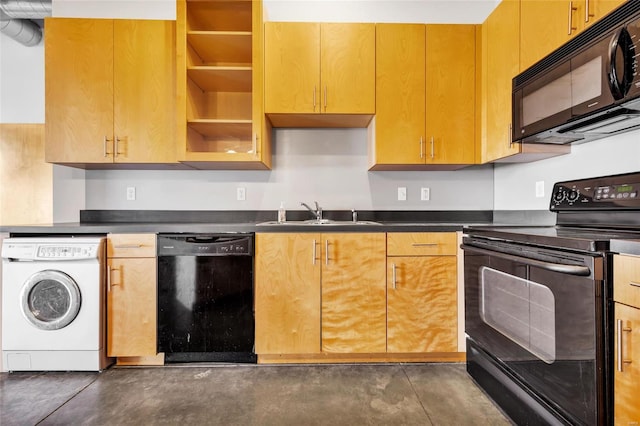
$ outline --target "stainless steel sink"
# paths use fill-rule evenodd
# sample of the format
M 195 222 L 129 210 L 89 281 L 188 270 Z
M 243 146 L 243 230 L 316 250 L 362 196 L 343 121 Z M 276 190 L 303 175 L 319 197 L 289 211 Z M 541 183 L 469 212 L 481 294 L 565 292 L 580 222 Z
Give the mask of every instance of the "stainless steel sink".
M 281 226 L 285 225 L 300 226 L 337 226 L 360 225 L 383 225 L 377 222 L 371 221 L 340 221 L 328 219 L 309 219 L 311 220 L 297 221 L 288 221 L 282 222 L 272 221 L 257 223 L 257 226 L 274 226 L 278 225 Z

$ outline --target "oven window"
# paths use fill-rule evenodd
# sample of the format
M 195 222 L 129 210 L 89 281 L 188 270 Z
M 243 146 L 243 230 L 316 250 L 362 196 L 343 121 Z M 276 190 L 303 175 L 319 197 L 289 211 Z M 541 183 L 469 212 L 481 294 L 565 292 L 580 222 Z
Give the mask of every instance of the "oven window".
M 483 266 L 480 270 L 480 316 L 484 322 L 546 363 L 551 365 L 556 359 L 555 299 L 551 290 L 544 285 Z

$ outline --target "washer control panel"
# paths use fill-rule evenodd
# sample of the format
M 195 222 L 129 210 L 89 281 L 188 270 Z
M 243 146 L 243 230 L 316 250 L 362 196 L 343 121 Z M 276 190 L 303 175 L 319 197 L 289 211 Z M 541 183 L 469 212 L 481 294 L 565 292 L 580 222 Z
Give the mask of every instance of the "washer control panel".
M 2 258 L 17 260 L 72 260 L 95 259 L 99 258 L 102 245 L 101 240 L 97 239 L 91 239 L 91 241 L 76 239 L 77 240 L 69 239 L 64 240 L 60 239 L 53 239 L 49 241 L 34 238 L 30 239 L 26 238 L 10 238 L 3 241 L 2 250 Z
M 567 182 L 556 183 L 551 196 L 550 205 L 550 211 L 577 210 L 640 210 L 640 173 L 629 174 Z

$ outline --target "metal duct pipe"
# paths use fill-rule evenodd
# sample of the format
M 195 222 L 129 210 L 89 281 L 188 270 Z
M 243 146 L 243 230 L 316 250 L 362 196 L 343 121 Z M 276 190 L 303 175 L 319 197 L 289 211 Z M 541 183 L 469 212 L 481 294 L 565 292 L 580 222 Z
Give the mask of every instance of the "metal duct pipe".
M 0 0 L 0 9 L 7 17 L 17 19 L 43 19 L 46 17 L 51 16 L 52 12 L 52 0 Z
M 30 19 L 42 19 L 52 15 L 52 0 L 0 0 L 0 32 L 12 38 L 18 42 L 26 46 L 34 46 L 40 43 L 42 36 L 42 31 L 39 25 Z
M 35 23 L 29 20 L 23 19 L 2 19 L 0 22 L 0 32 L 12 38 L 18 42 L 28 47 L 34 46 L 40 43 L 42 36 L 42 32 L 39 26 Z

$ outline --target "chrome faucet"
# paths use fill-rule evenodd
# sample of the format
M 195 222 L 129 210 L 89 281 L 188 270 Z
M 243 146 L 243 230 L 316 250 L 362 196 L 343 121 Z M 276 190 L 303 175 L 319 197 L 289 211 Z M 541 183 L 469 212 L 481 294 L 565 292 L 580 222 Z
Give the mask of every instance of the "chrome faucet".
M 317 201 L 314 201 L 316 209 L 314 211 L 309 205 L 305 204 L 307 203 L 301 202 L 301 205 L 305 207 L 310 212 L 315 216 L 316 220 L 321 221 L 322 219 L 322 208 L 319 206 Z

